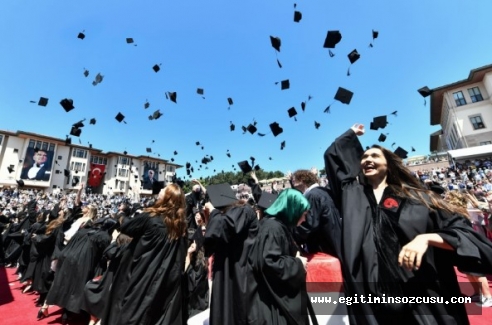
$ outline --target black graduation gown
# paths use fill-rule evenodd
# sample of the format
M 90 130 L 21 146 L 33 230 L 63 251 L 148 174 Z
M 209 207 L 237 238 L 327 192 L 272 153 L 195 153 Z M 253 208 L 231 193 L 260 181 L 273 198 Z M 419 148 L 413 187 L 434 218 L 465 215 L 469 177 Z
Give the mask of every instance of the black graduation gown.
M 52 231 L 49 235 L 44 234 L 36 236 L 33 240 L 33 244 L 36 248 L 38 255 L 35 263 L 33 280 L 32 285 L 32 289 L 40 294 L 47 293 L 50 289 L 52 281 L 52 276 L 51 265 L 53 253 L 56 247 L 60 248 L 63 247 L 64 235 L 60 226 Z
M 257 296 L 254 302 L 258 307 L 258 320 L 254 324 L 263 325 L 271 324 L 280 325 L 300 325 L 309 324 L 307 305 L 306 272 L 300 259 L 296 258 L 297 249 L 288 228 L 280 221 L 271 217 L 266 217 L 260 222 L 259 231 L 251 253 L 250 259 L 258 286 Z
M 307 249 L 310 254 L 321 252 L 331 255 L 338 258 L 341 254 L 341 225 L 340 214 L 333 201 L 327 188 L 318 186 L 311 189 L 305 196 L 309 202 L 311 207 L 305 221 L 298 227 L 295 228 L 295 239 L 298 244 L 306 244 Z
M 346 296 L 363 295 L 381 296 L 384 292 L 381 288 L 381 274 L 386 273 L 376 247 L 374 235 L 373 212 L 382 213 L 391 218 L 396 218 L 397 226 L 395 230 L 398 246 L 395 251 L 399 252 L 401 248 L 420 234 L 429 233 L 437 233 L 454 248 L 454 252 L 429 246 L 422 260 L 421 268 L 417 271 L 409 271 L 399 268 L 397 287 L 402 292 L 402 296 L 443 297 L 445 301 L 461 295 L 453 265 L 465 268 L 470 271 L 492 273 L 492 244 L 481 235 L 473 231 L 469 222 L 463 217 L 446 215 L 440 211 L 431 211 L 421 204 L 403 199 L 391 198 L 398 203 L 385 212 L 383 206 L 372 207 L 364 186 L 358 180 L 363 149 L 353 130 L 348 130 L 327 149 L 324 156 L 326 169 L 330 185 L 335 192 L 335 202 L 339 205 L 342 216 L 342 257 Z M 389 304 L 359 304 L 346 305 L 351 324 L 382 324 L 387 323 L 410 324 L 469 324 L 464 304 L 411 304 L 400 306 Z M 385 192 L 381 203 L 386 202 L 385 196 L 391 195 Z M 397 255 L 392 257 L 393 263 L 397 263 Z
M 93 278 L 95 266 L 100 259 L 104 250 L 111 243 L 111 236 L 105 231 L 88 228 L 78 230 L 58 257 L 57 268 L 52 286 L 47 296 L 47 300 L 48 304 L 62 307 L 73 313 L 80 313 L 83 305 L 84 294 L 83 292 L 86 282 Z
M 248 258 L 255 238 L 258 232 L 258 220 L 255 212 L 250 206 L 232 207 L 224 215 L 217 210 L 212 211 L 206 231 L 204 240 L 205 254 L 208 257 L 214 254 L 212 270 L 213 276 L 212 293 L 210 307 L 210 325 L 229 324 L 227 325 L 248 324 L 257 319 L 253 307 L 252 300 L 257 287 Z
M 185 273 L 185 289 L 187 290 L 185 299 L 185 303 L 187 306 L 186 317 L 189 318 L 207 309 L 209 305 L 209 294 L 208 271 L 208 260 L 205 256 L 205 251 L 203 246 L 204 236 L 201 227 L 198 228 L 191 240 L 196 242 L 196 251 L 192 254 L 190 264 Z
M 124 223 L 121 228 L 121 232 L 133 238 L 122 258 L 118 269 L 114 277 L 107 308 L 101 324 L 108 325 L 119 324 L 134 325 L 173 325 L 183 324 L 184 320 L 182 311 L 183 305 L 182 280 L 187 249 L 185 236 L 171 242 L 168 238 L 167 229 L 160 216 L 150 217 L 148 213 L 143 213 Z

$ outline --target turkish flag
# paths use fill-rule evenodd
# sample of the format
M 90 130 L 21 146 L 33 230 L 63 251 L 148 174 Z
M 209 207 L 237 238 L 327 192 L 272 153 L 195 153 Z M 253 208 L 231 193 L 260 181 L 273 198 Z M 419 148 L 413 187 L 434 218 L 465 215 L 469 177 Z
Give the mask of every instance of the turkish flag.
M 91 166 L 91 172 L 90 172 L 87 184 L 92 187 L 98 187 L 100 184 L 102 179 L 103 179 L 105 171 L 105 165 L 101 164 L 96 164 L 92 163 Z

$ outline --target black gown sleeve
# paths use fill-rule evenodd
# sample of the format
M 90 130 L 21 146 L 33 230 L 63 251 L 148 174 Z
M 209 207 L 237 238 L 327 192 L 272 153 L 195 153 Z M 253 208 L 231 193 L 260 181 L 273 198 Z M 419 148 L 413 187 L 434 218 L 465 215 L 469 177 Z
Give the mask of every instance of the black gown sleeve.
M 135 237 L 139 237 L 143 235 L 145 231 L 147 223 L 148 222 L 150 217 L 148 213 L 143 213 L 131 219 L 128 219 L 122 224 L 121 229 L 121 233 L 125 234 L 133 238 Z M 156 216 L 157 219 L 160 216 Z
M 433 213 L 433 217 L 435 218 L 439 228 L 436 232 L 450 245 L 455 249 L 455 265 L 463 272 L 468 272 L 488 274 L 492 274 L 492 242 L 482 235 L 474 230 L 469 220 L 459 215 L 450 215 L 449 213 L 437 211 Z
M 364 151 L 357 136 L 352 129 L 350 129 L 340 136 L 329 146 L 324 155 L 325 169 L 330 188 L 333 194 L 333 199 L 337 208 L 341 209 L 341 195 L 344 184 L 348 182 L 351 182 L 356 179 L 360 172 L 360 161 Z

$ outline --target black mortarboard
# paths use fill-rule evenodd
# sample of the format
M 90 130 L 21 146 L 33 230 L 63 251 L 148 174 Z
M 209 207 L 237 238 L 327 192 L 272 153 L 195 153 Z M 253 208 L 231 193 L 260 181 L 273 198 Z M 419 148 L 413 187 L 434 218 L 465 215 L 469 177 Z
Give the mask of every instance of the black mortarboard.
M 231 121 L 230 123 L 230 131 L 234 131 L 235 130 L 235 126 Z
M 24 185 L 24 181 L 22 180 L 16 180 L 16 184 L 17 183 L 19 187 L 23 187 Z
M 9 172 L 9 174 L 15 171 L 14 170 L 11 166 L 9 166 L 7 167 L 7 168 Z
M 81 135 L 82 130 L 74 126 L 71 128 L 70 135 L 78 137 Z
M 372 34 L 373 40 L 377 38 L 379 34 L 379 32 L 375 30 L 372 30 Z
M 172 102 L 177 103 L 177 93 L 175 92 L 168 92 L 168 94 L 169 98 Z
M 277 198 L 279 196 L 276 194 L 266 192 L 262 192 L 259 200 L 257 204 L 258 207 L 265 210 L 269 208 Z
M 397 156 L 403 159 L 406 159 L 407 157 L 408 152 L 400 147 L 398 147 L 394 152 Z
M 226 154 L 230 159 L 231 155 L 230 153 L 229 153 Z
M 88 77 L 89 75 L 89 70 L 87 70 L 85 69 L 83 74 L 84 74 L 85 77 Z
M 274 49 L 279 52 L 280 52 L 281 41 L 280 38 L 276 37 L 270 36 L 271 44 Z
M 157 73 L 160 69 L 159 65 L 156 64 L 151 68 Z
M 288 114 L 290 118 L 295 117 L 297 114 L 297 112 L 295 108 L 293 107 L 292 107 L 288 110 Z
M 45 107 L 46 105 L 47 107 L 48 102 L 48 98 L 40 97 L 39 102 L 38 100 L 38 105 L 41 106 Z
M 299 22 L 302 18 L 302 13 L 298 11 L 295 11 L 294 14 L 294 22 Z
M 321 125 L 319 122 L 315 121 L 314 124 L 316 129 L 320 129 L 319 128 Z
M 174 151 L 174 155 L 177 155 L 179 153 L 176 151 Z
M 350 104 L 350 102 L 353 96 L 353 92 L 350 91 L 341 87 L 339 87 L 335 95 L 334 99 L 339 101 L 342 103 L 346 104 Z
M 262 168 L 258 165 L 255 165 L 254 168 L 255 171 L 258 171 Z
M 387 136 L 385 134 L 381 133 L 378 139 L 379 142 L 384 142 L 386 140 Z
M 328 31 L 325 40 L 323 47 L 326 48 L 335 48 L 336 44 L 337 44 L 341 41 L 342 37 L 341 33 L 338 31 Z
M 227 98 L 228 103 L 229 105 L 233 105 L 233 99 L 231 98 Z
M 251 166 L 248 161 L 245 160 L 238 163 L 239 168 L 246 174 L 247 173 L 252 171 L 253 170 Z
M 301 108 L 303 112 L 305 111 L 306 103 L 305 102 L 301 102 Z
M 69 177 L 70 175 L 70 170 L 66 169 L 64 169 L 64 175 L 65 177 Z
M 286 143 L 287 142 L 283 141 L 281 143 L 281 149 L 282 151 L 285 147 Z
M 230 185 L 226 183 L 222 184 L 209 185 L 206 189 L 210 201 L 214 207 L 220 209 L 231 205 L 237 201 L 235 194 Z
M 71 143 L 71 138 L 67 137 L 65 140 L 65 145 L 70 145 Z
M 146 148 L 146 152 L 151 153 L 152 151 L 152 149 L 150 148 Z
M 355 48 L 353 51 L 348 54 L 348 58 L 351 64 L 355 63 L 360 57 L 360 55 Z
M 191 167 L 191 163 L 187 162 L 186 164 L 186 168 L 189 169 Z
M 275 123 L 270 124 L 270 128 L 272 132 L 275 137 L 282 133 L 283 132 L 283 128 L 281 128 L 279 124 L 277 122 L 273 122 Z
M 72 126 L 76 128 L 80 128 L 84 127 L 83 121 L 85 120 L 86 119 L 79 121 L 73 124 Z
M 204 94 L 204 90 L 201 88 L 197 88 L 197 94 L 202 95 Z
M 82 40 L 85 38 L 85 34 L 82 32 L 80 32 L 77 37 Z
M 388 124 L 386 115 L 382 115 L 384 116 L 373 117 L 373 122 L 371 122 L 370 127 L 371 130 L 377 130 L 380 128 L 384 129 L 387 125 Z
M 163 114 L 159 111 L 161 110 L 157 110 L 153 113 L 152 118 L 155 120 L 159 119 Z
M 430 89 L 426 86 L 421 88 L 418 91 L 424 98 L 427 97 L 432 94 L 432 90 Z
M 289 89 L 290 87 L 290 82 L 288 79 L 286 80 L 281 81 L 281 90 Z
M 256 126 L 252 124 L 249 124 L 247 128 L 247 132 L 248 131 L 252 134 L 254 134 L 257 130 Z
M 121 113 L 120 112 L 116 115 L 115 119 L 119 122 L 121 123 L 124 119 L 126 117 Z
M 198 142 L 197 140 L 196 145 L 199 146 L 200 144 L 199 140 Z
M 90 120 L 90 124 L 93 125 L 97 124 L 96 123 L 96 119 L 95 118 L 91 118 Z
M 61 100 L 60 104 L 64 109 L 67 112 L 71 111 L 73 108 L 74 110 L 73 101 L 72 99 L 66 99 L 68 98 Z
M 93 85 L 96 85 L 102 82 L 104 77 L 104 76 L 99 73 L 98 73 L 95 78 L 94 83 L 93 81 Z
M 145 110 L 146 109 L 150 107 L 150 104 L 147 100 L 145 104 L 144 105 Z
M 414 147 L 411 147 L 411 151 L 414 152 L 416 151 Z
M 133 38 L 126 38 L 126 42 L 129 44 L 135 43 L 134 42 Z
M 127 151 L 126 150 L 122 152 L 124 153 L 122 154 L 127 155 Z

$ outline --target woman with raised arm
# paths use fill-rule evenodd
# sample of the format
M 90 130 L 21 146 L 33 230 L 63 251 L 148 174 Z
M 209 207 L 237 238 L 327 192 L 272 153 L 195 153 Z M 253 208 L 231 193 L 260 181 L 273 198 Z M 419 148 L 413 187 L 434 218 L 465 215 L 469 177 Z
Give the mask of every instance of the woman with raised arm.
M 375 145 L 364 152 L 358 138 L 365 133 L 363 125 L 357 124 L 337 138 L 324 154 L 325 167 L 335 200 L 342 214 L 342 259 L 346 296 L 385 299 L 385 303 L 355 303 L 347 307 L 351 324 L 469 324 L 464 304 L 443 303 L 461 295 L 454 268 L 455 264 L 463 271 L 488 273 L 492 272 L 492 244 L 485 238 L 473 230 L 469 221 L 460 214 L 461 210 L 445 202 L 438 196 L 423 187 L 404 165 L 398 156 L 385 148 Z M 389 300 L 388 297 L 434 297 L 434 303 L 408 303 Z
M 187 251 L 186 226 L 186 211 L 185 196 L 181 188 L 175 184 L 170 184 L 160 191 L 157 202 L 151 207 L 146 208 L 143 213 L 125 222 L 121 227 L 121 233 L 130 236 L 132 240 L 123 254 L 118 268 L 114 276 L 105 313 L 102 317 L 102 325 L 124 324 L 129 325 L 180 325 L 185 323 L 182 310 L 183 304 L 182 279 Z

